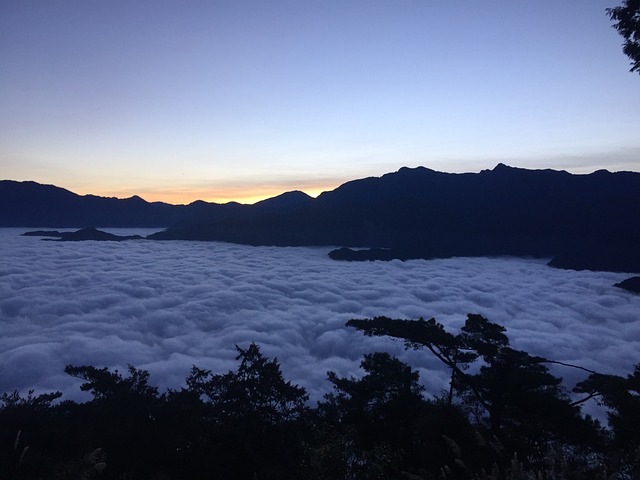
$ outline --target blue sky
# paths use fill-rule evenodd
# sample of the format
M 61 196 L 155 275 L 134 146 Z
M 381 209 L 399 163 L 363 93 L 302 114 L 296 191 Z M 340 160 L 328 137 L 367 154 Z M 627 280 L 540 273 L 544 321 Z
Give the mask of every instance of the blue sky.
M 4 0 L 0 5 L 0 178 L 53 183 L 76 192 L 124 197 L 139 193 L 144 199 L 186 203 L 197 199 L 253 201 L 296 188 L 314 195 L 350 180 L 419 165 L 450 172 L 479 171 L 502 162 L 526 168 L 556 168 L 584 174 L 601 168 L 640 171 L 640 75 L 629 73 L 630 65 L 621 48 L 622 41 L 604 11 L 618 2 L 595 0 L 484 0 L 393 0 L 73 1 Z

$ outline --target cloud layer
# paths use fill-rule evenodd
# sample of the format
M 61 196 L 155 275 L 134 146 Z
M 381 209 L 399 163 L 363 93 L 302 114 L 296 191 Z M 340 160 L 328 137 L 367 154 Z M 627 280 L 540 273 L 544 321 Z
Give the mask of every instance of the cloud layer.
M 448 328 L 457 331 L 469 313 L 479 313 L 506 327 L 513 346 L 531 353 L 609 373 L 628 374 L 640 358 L 640 297 L 614 287 L 626 274 L 556 270 L 546 266 L 544 260 L 507 258 L 459 258 L 427 261 L 343 263 L 329 260 L 326 248 L 250 247 L 210 242 L 46 242 L 34 237 L 20 237 L 21 229 L 0 229 L 0 383 L 0 392 L 33 388 L 39 391 L 63 390 L 67 398 L 82 399 L 78 381 L 63 374 L 65 364 L 115 367 L 123 371 L 128 363 L 151 371 L 151 380 L 162 388 L 182 386 L 192 364 L 220 373 L 236 368 L 234 345 L 259 344 L 266 355 L 279 358 L 285 377 L 307 388 L 314 401 L 330 388 L 325 375 L 329 369 L 341 375 L 360 375 L 358 366 L 363 354 L 378 350 L 391 352 L 418 369 L 429 393 L 436 394 L 446 388 L 448 374 L 426 351 L 404 351 L 402 343 L 385 338 L 368 338 L 344 325 L 348 319 L 385 315 L 397 318 L 434 317 Z M 584 377 L 579 371 L 555 370 L 570 384 Z M 111 230 L 123 234 L 132 231 Z

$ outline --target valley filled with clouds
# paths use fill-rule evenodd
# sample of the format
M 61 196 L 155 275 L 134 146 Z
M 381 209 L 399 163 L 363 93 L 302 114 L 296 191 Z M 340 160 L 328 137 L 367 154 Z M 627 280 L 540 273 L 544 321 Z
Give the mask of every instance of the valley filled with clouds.
M 552 269 L 546 265 L 547 259 L 497 258 L 462 258 L 381 262 L 336 262 L 327 257 L 328 247 L 253 247 L 213 242 L 158 241 L 96 242 L 56 242 L 20 236 L 26 229 L 0 229 L 0 369 L 0 393 L 33 388 L 38 392 L 62 389 L 67 399 L 83 400 L 78 380 L 62 373 L 66 364 L 104 366 L 126 370 L 127 364 L 151 371 L 151 382 L 163 388 L 180 388 L 192 365 L 222 373 L 237 367 L 235 345 L 259 344 L 265 355 L 279 358 L 285 378 L 306 388 L 314 402 L 331 388 L 325 374 L 329 369 L 343 376 L 360 374 L 358 366 L 364 353 L 387 350 L 418 369 L 429 394 L 438 394 L 447 387 L 449 373 L 425 350 L 405 351 L 401 342 L 386 338 L 370 338 L 345 326 L 346 320 L 384 315 L 395 318 L 434 318 L 456 333 L 470 313 L 478 313 L 506 327 L 512 346 L 530 353 L 600 371 L 626 376 L 640 360 L 640 297 L 613 286 L 629 274 Z M 582 371 L 553 367 L 553 372 L 565 378 L 568 387 L 587 376 Z M 152 231 L 108 229 L 114 234 L 148 234 Z

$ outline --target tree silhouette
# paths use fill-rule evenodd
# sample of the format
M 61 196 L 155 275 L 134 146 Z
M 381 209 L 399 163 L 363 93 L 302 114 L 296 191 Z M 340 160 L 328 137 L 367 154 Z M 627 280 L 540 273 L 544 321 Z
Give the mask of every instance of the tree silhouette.
M 53 408 L 52 403 L 61 397 L 63 393 L 57 392 L 34 395 L 34 391 L 29 391 L 25 397 L 17 391 L 0 395 L 0 479 L 42 478 L 50 467 L 53 459 L 60 454 L 59 445 L 51 442 L 60 434 L 53 422 Z
M 635 465 L 635 475 L 640 476 L 640 364 L 636 364 L 634 372 L 625 378 L 615 375 L 592 374 L 584 381 L 577 384 L 574 391 L 581 393 L 587 393 L 591 396 L 596 398 L 609 409 L 608 416 L 609 424 L 614 434 L 614 448 L 622 453 L 623 459 L 627 464 Z
M 623 51 L 631 60 L 631 72 L 638 71 L 640 74 L 640 0 L 624 0 L 621 6 L 606 9 L 607 13 L 612 21 L 617 22 L 612 26 L 622 35 L 625 40 L 623 44 Z
M 329 439 L 329 445 L 340 442 L 340 450 L 324 448 L 321 455 L 316 454 L 318 460 L 335 475 L 337 464 L 342 466 L 342 478 L 395 478 L 390 472 L 413 467 L 424 459 L 416 450 L 416 439 L 421 418 L 427 405 L 423 397 L 424 387 L 418 383 L 419 374 L 408 365 L 387 353 L 377 352 L 365 355 L 360 365 L 366 373 L 360 378 L 343 378 L 330 371 L 327 375 L 334 388 L 333 392 L 327 393 L 318 405 L 319 420 L 316 425 L 322 430 L 322 436 Z
M 554 422 L 555 412 L 562 411 L 563 415 L 574 420 L 578 418 L 579 409 L 575 407 L 561 385 L 561 380 L 550 373 L 545 365 L 546 359 L 510 348 L 504 327 L 490 322 L 479 314 L 469 314 L 461 332 L 455 335 L 446 331 L 435 319 L 403 320 L 378 317 L 371 319 L 353 319 L 347 322 L 347 326 L 355 327 L 368 335 L 383 335 L 403 339 L 407 348 L 419 349 L 425 347 L 452 370 L 450 401 L 454 389 L 458 392 L 465 403 L 472 407 L 476 406 L 488 413 L 488 423 L 492 434 L 498 435 L 506 423 L 511 429 L 516 427 L 522 431 L 526 425 L 543 426 L 549 431 L 557 430 L 558 424 Z M 468 371 L 471 365 L 475 366 L 473 374 Z
M 126 472 L 127 478 L 150 476 L 162 462 L 162 450 L 157 448 L 160 436 L 156 419 L 162 406 L 162 400 L 158 395 L 158 388 L 149 384 L 149 372 L 129 365 L 127 369 L 128 375 L 124 376 L 117 370 L 113 372 L 106 368 L 96 368 L 92 366 L 75 366 L 67 365 L 64 371 L 69 375 L 86 381 L 80 386 L 81 390 L 90 392 L 93 396 L 93 400 L 83 404 L 64 403 L 61 407 L 61 414 L 70 416 L 78 423 L 74 427 L 73 435 L 66 439 L 73 447 L 77 455 L 83 455 L 98 448 L 103 448 L 108 470 Z
M 496 324 L 492 324 L 480 315 L 469 314 L 461 334 L 455 335 L 445 330 L 443 325 L 439 323 L 433 318 L 426 320 L 422 318 L 415 320 L 392 319 L 387 317 L 376 317 L 372 319 L 353 319 L 348 321 L 346 325 L 362 330 L 366 335 L 389 336 L 405 340 L 405 348 L 419 349 L 425 347 L 438 359 L 452 371 L 449 398 L 451 404 L 454 387 L 461 382 L 471 389 L 476 398 L 486 410 L 490 411 L 490 405 L 486 403 L 482 394 L 469 379 L 469 375 L 465 371 L 470 364 L 482 356 L 488 361 L 496 355 L 498 348 L 508 345 L 508 338 L 502 334 L 504 328 Z
M 83 391 L 89 391 L 93 395 L 95 400 L 109 400 L 125 396 L 129 396 L 147 398 L 153 398 L 158 395 L 158 391 L 157 387 L 153 387 L 148 384 L 149 376 L 149 372 L 144 370 L 139 370 L 129 364 L 128 369 L 129 377 L 123 377 L 118 370 L 111 372 L 106 368 L 99 369 L 92 366 L 75 366 L 67 365 L 64 371 L 69 375 L 84 380 L 86 382 L 79 387 Z
M 429 350 L 452 370 L 451 402 L 446 396 L 426 399 L 416 370 L 385 352 L 366 354 L 361 364 L 363 376 L 346 378 L 327 372 L 333 388 L 315 408 L 308 406 L 306 390 L 284 379 L 277 360 L 264 357 L 256 344 L 237 349 L 238 369 L 217 375 L 194 366 L 183 388 L 159 394 L 146 371 L 129 366 L 125 374 L 92 366 L 66 367 L 65 372 L 84 381 L 79 388 L 93 395 L 87 402 L 60 401 L 60 392 L 24 395 L 18 392 L 0 394 L 0 480 L 25 480 L 49 478 L 156 479 L 302 479 L 311 480 L 383 478 L 501 479 L 530 478 L 589 480 L 609 478 L 640 478 L 640 364 L 626 377 L 593 373 L 573 390 L 608 407 L 611 430 L 604 433 L 596 422 L 578 416 L 578 402 L 571 402 L 560 381 L 544 366 L 551 361 L 511 348 L 504 328 L 478 315 L 470 315 L 458 333 L 448 331 L 434 320 L 395 320 L 385 317 L 347 322 L 368 335 L 387 335 L 404 340 L 407 347 Z
M 302 442 L 305 432 L 303 421 L 308 396 L 304 388 L 292 384 L 284 379 L 277 359 L 271 360 L 263 356 L 258 345 L 253 343 L 246 349 L 237 346 L 239 366 L 237 370 L 222 374 L 213 374 L 209 371 L 193 367 L 187 381 L 187 392 L 194 392 L 205 399 L 205 411 L 202 420 L 207 426 L 201 456 L 205 463 L 213 462 L 205 478 L 257 478 L 266 479 L 294 478 L 303 453 Z
M 419 374 L 407 365 L 386 353 L 378 352 L 365 355 L 360 367 L 367 373 L 361 378 L 340 378 L 333 372 L 328 372 L 328 379 L 333 384 L 335 392 L 325 394 L 325 401 L 320 404 L 320 408 L 341 422 L 356 425 L 360 435 L 360 441 L 370 446 L 384 439 L 389 442 L 400 444 L 409 437 L 410 427 L 424 404 L 422 393 L 425 388 L 418 384 Z
M 187 382 L 189 388 L 205 396 L 213 407 L 217 418 L 253 417 L 269 424 L 298 419 L 304 409 L 308 396 L 304 388 L 294 385 L 284 379 L 277 359 L 270 360 L 263 356 L 258 345 L 252 343 L 247 349 L 235 346 L 239 353 L 235 360 L 241 361 L 238 370 L 224 374 L 212 375 L 210 371 L 193 367 Z

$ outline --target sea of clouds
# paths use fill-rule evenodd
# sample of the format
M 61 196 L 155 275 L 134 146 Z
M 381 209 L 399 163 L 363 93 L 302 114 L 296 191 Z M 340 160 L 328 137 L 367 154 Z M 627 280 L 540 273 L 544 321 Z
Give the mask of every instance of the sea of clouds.
M 65 364 L 115 367 L 124 373 L 128 364 L 151 371 L 151 382 L 163 389 L 182 387 L 192 365 L 222 373 L 237 368 L 235 347 L 258 343 L 266 356 L 279 358 L 285 378 L 308 389 L 312 403 L 332 388 L 325 375 L 330 369 L 342 376 L 363 374 L 358 367 L 364 353 L 387 350 L 418 369 L 430 395 L 447 388 L 448 373 L 426 350 L 405 351 L 402 342 L 382 337 L 371 338 L 345 326 L 346 320 L 384 315 L 396 318 L 434 318 L 456 333 L 470 313 L 477 313 L 505 326 L 512 345 L 529 353 L 607 373 L 627 375 L 640 360 L 640 297 L 613 286 L 629 274 L 551 269 L 544 259 L 502 258 L 465 258 L 380 262 L 335 262 L 326 255 L 330 248 L 253 247 L 213 242 L 157 241 L 97 242 L 58 242 L 20 236 L 26 229 L 0 229 L 0 392 L 62 390 L 66 398 L 81 400 L 89 397 L 79 391 L 80 380 L 64 375 Z M 554 367 L 553 372 L 564 377 L 569 386 L 585 377 L 579 370 Z M 107 229 L 116 234 L 148 234 L 152 231 Z

